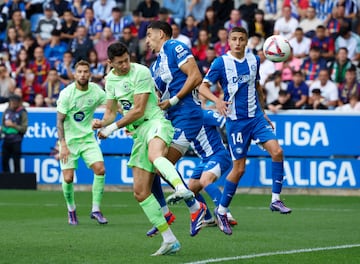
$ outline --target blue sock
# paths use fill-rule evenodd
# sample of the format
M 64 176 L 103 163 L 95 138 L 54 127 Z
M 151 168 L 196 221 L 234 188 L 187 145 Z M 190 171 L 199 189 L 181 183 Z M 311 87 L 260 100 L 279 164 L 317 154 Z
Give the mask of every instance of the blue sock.
M 186 204 L 189 208 L 195 204 L 196 203 L 196 199 L 193 198 L 189 200 L 184 200 Z
M 160 177 L 161 176 L 155 175 L 152 187 L 152 192 L 154 195 L 156 199 L 159 203 L 161 207 L 167 206 L 166 205 L 166 203 L 163 191 L 161 186 L 161 182 Z
M 274 162 L 273 160 L 272 165 L 272 181 L 273 179 L 272 188 L 272 192 L 275 193 L 280 194 L 281 192 L 283 180 L 284 171 L 283 162 Z
M 230 181 L 226 179 L 225 181 L 223 194 L 222 195 L 220 203 L 223 207 L 227 208 L 229 205 L 235 193 L 237 188 L 237 184 Z
M 207 220 L 211 218 L 212 216 L 212 215 L 206 202 L 203 196 L 199 193 L 197 194 L 196 194 L 195 198 L 200 202 L 204 203 L 205 204 L 207 208 L 205 216 L 205 220 Z
M 212 183 L 205 187 L 204 189 L 211 198 L 217 208 L 218 204 L 219 205 L 222 193 L 221 192 L 219 189 L 219 187 L 214 183 Z

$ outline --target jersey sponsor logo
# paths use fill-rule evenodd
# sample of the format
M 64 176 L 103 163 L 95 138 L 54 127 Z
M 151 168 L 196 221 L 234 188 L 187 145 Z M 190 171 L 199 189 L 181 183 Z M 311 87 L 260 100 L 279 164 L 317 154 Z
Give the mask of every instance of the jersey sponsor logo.
M 247 75 L 241 75 L 233 77 L 233 83 L 245 83 L 249 81 L 250 79 L 250 75 L 246 74 Z
M 132 105 L 130 101 L 126 100 L 120 100 L 120 102 L 124 110 L 129 111 L 131 109 Z
M 73 117 L 76 122 L 80 122 L 84 120 L 85 116 L 85 113 L 81 111 L 77 112 L 73 115 Z

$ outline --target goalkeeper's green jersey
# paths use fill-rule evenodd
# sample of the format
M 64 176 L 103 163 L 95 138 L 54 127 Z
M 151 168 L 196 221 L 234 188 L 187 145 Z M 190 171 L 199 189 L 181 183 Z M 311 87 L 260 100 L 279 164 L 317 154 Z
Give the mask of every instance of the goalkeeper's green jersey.
M 152 119 L 165 119 L 164 114 L 158 105 L 158 98 L 155 89 L 155 85 L 149 69 L 141 64 L 131 63 L 129 72 L 125 75 L 118 76 L 111 71 L 106 77 L 105 89 L 107 99 L 114 99 L 119 102 L 122 107 L 124 116 L 134 105 L 134 95 L 138 94 L 149 93 L 149 96 L 143 117 L 140 118 L 132 123 L 134 127 L 141 125 L 144 121 Z
M 60 92 L 59 98 L 57 102 L 57 111 L 66 115 L 64 123 L 64 131 L 67 144 L 77 140 L 84 140 L 88 137 L 94 137 L 94 132 L 92 129 L 92 122 L 95 110 L 101 105 L 106 104 L 106 96 L 103 89 L 95 83 L 89 82 L 87 91 L 82 91 L 76 88 L 75 82 L 73 82 Z

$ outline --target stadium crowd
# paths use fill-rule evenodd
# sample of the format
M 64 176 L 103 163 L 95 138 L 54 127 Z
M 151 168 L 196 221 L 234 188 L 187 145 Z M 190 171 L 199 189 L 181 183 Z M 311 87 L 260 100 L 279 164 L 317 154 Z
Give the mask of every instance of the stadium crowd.
M 234 0 L 164 0 L 160 3 L 154 0 L 140 1 L 136 9 L 131 12 L 124 12 L 125 1 L 103 0 L 88 1 L 84 0 L 6 0 L 0 7 L 0 105 L 6 103 L 11 95 L 16 94 L 22 97 L 25 106 L 48 107 L 55 107 L 59 92 L 74 79 L 73 75 L 75 63 L 82 59 L 89 61 L 91 65 L 92 81 L 104 86 L 104 77 L 110 70 L 107 60 L 106 48 L 117 40 L 125 43 L 130 51 L 132 61 L 149 66 L 157 56 L 145 45 L 146 29 L 151 21 L 162 20 L 171 24 L 174 39 L 180 40 L 190 47 L 202 74 L 205 75 L 214 59 L 230 50 L 227 40 L 229 30 L 236 26 L 244 27 L 249 35 L 248 51 L 259 55 L 261 62 L 260 68 L 261 84 L 266 96 L 266 107 L 273 112 L 288 109 L 334 109 L 338 111 L 360 111 L 360 71 L 359 67 L 360 53 L 360 1 L 352 0 L 242 0 L 240 6 L 235 6 Z M 275 63 L 267 60 L 262 51 L 264 40 L 272 34 L 280 34 L 288 39 L 292 48 L 292 53 L 288 60 L 282 63 Z M 210 88 L 214 94 L 221 96 L 221 89 L 216 85 Z M 203 108 L 213 108 L 211 104 L 203 100 Z

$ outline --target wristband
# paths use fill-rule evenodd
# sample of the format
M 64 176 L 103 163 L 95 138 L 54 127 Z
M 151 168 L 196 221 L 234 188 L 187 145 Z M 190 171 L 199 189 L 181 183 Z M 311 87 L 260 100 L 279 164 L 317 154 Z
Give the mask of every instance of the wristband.
M 179 101 L 180 100 L 177 96 L 173 96 L 173 97 L 169 99 L 169 102 L 171 106 L 172 106 L 176 105 Z
M 112 133 L 118 129 L 119 129 L 116 122 L 113 122 L 113 123 L 107 126 L 100 129 L 100 133 L 105 137 L 107 137 L 112 134 Z

